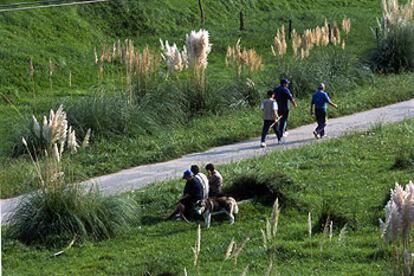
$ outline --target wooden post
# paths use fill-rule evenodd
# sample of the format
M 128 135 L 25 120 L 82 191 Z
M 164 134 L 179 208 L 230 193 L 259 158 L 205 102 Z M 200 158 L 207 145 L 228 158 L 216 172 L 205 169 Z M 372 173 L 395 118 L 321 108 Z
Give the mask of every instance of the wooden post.
M 240 10 L 239 16 L 240 26 L 240 31 L 243 31 L 244 29 L 244 17 L 243 10 Z
M 328 27 L 328 31 L 329 37 L 328 35 L 329 39 L 329 43 L 330 45 L 332 40 L 331 33 L 331 25 L 329 22 Z
M 293 20 L 289 19 L 289 24 L 288 37 L 290 41 L 292 37 L 292 35 L 291 37 L 292 29 L 292 21 Z
M 204 27 L 205 21 L 205 17 L 204 10 L 202 5 L 201 0 L 198 0 L 199 7 L 200 11 L 200 18 L 201 26 Z

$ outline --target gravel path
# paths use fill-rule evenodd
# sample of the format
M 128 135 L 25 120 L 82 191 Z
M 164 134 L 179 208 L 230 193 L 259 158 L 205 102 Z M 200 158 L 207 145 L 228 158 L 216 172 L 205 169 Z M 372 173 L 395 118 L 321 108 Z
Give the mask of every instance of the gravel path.
M 274 134 L 268 136 L 268 147 L 264 149 L 259 148 L 259 140 L 258 138 L 234 144 L 213 148 L 204 152 L 189 154 L 177 159 L 166 162 L 140 166 L 115 173 L 91 179 L 84 183 L 97 183 L 102 191 L 108 195 L 115 194 L 142 188 L 152 183 L 180 177 L 184 169 L 188 168 L 192 164 L 196 164 L 203 165 L 209 162 L 216 164 L 224 164 L 255 157 L 263 155 L 276 150 L 282 150 L 299 147 L 308 144 L 316 142 L 312 133 L 315 125 L 311 124 L 290 130 L 285 143 L 281 144 L 277 144 Z M 406 119 L 414 117 L 414 99 L 411 100 L 347 116 L 329 120 L 327 130 L 329 137 L 333 138 L 345 135 L 348 133 L 366 130 L 381 123 L 393 123 L 402 121 Z M 14 208 L 22 198 L 22 196 L 13 198 L 0 200 L 1 219 L 5 219 L 12 213 Z

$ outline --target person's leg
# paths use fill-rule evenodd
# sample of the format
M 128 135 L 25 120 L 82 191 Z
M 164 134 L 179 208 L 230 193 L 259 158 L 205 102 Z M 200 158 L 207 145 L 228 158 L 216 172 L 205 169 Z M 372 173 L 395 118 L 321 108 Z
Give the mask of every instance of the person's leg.
M 288 126 L 288 122 L 289 110 L 288 110 L 284 112 L 285 116 L 285 122 L 284 122 L 283 135 L 286 131 Z
M 321 137 L 325 135 L 324 129 L 326 125 L 326 112 L 323 110 L 321 110 L 317 109 L 316 111 L 315 109 L 315 114 L 318 126 L 316 129 L 316 131 Z
M 325 136 L 326 119 L 326 113 L 324 110 L 323 113 L 321 115 L 321 129 L 320 133 L 321 137 Z
M 288 112 L 285 111 L 283 112 L 278 111 L 278 114 L 280 118 L 278 125 L 278 139 L 280 140 L 283 136 L 287 121 Z
M 270 126 L 273 122 L 269 120 L 264 120 L 263 123 L 262 134 L 261 138 L 261 142 L 264 143 L 266 139 L 267 133 L 270 127 Z

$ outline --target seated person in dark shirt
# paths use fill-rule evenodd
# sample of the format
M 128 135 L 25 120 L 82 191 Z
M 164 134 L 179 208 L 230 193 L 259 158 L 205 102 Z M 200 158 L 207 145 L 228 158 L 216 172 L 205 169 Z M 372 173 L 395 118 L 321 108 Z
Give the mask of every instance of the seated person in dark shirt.
M 194 177 L 193 173 L 189 170 L 186 170 L 183 175 L 183 179 L 186 179 L 186 184 L 182 196 L 177 204 L 175 211 L 166 219 L 170 219 L 174 217 L 177 219 L 181 218 L 187 221 L 187 216 L 192 217 L 195 203 L 203 198 L 203 189 L 202 185 L 198 179 Z

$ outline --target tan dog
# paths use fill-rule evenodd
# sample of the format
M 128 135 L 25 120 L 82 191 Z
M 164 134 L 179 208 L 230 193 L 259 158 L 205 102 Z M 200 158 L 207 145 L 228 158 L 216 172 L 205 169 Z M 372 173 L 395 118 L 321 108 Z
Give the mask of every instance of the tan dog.
M 211 220 L 211 216 L 217 214 L 222 213 L 226 213 L 229 219 L 231 225 L 234 223 L 235 219 L 234 215 L 238 213 L 239 209 L 236 200 L 231 197 L 224 196 L 220 197 L 213 197 L 197 201 L 195 208 L 196 213 L 203 216 L 206 228 L 210 227 Z

